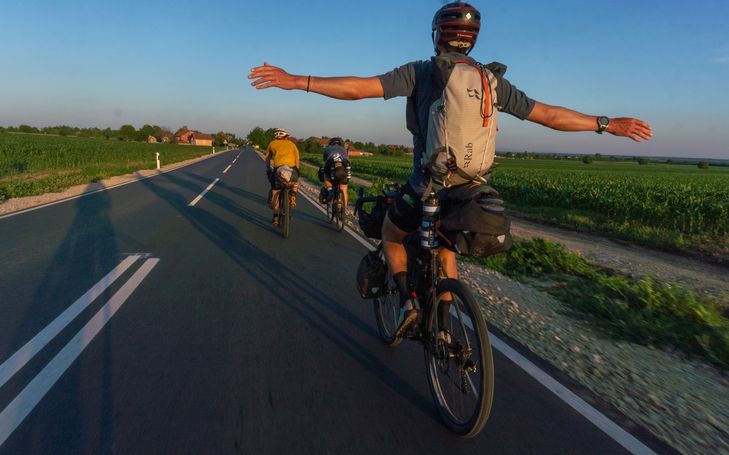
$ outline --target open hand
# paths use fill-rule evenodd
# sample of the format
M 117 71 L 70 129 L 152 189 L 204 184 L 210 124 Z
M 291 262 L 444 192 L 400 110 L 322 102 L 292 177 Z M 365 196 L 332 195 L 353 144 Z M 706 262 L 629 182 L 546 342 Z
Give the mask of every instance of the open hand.
M 264 62 L 263 66 L 253 68 L 248 76 L 249 79 L 254 79 L 251 85 L 258 89 L 264 89 L 272 87 L 277 87 L 286 90 L 291 90 L 299 87 L 296 86 L 297 76 L 292 75 L 280 68 L 270 65 L 266 62 Z
M 616 136 L 627 137 L 637 142 L 647 141 L 651 139 L 653 135 L 651 126 L 647 123 L 641 120 L 633 118 L 611 118 L 608 127 L 606 131 Z

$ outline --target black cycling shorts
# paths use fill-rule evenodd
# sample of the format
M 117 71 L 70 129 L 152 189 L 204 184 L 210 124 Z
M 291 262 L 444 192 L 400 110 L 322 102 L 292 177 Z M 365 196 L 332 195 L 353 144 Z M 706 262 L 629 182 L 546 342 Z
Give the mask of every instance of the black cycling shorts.
M 399 193 L 395 198 L 387 213 L 390 220 L 401 230 L 408 233 L 416 231 L 421 224 L 422 216 L 422 203 L 421 196 L 416 193 L 408 182 L 401 189 Z

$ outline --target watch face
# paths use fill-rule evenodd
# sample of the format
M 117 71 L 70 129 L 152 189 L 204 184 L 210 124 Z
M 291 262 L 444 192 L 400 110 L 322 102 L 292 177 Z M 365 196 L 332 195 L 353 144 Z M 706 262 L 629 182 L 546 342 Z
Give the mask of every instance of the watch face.
M 609 123 L 609 119 L 608 118 L 604 116 L 600 116 L 598 119 L 598 124 L 603 127 L 607 127 Z

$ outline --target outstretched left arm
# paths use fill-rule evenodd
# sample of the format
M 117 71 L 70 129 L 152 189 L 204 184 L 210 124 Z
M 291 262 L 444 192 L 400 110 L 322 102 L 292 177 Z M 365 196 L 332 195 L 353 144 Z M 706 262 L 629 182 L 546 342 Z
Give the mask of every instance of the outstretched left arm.
M 583 114 L 563 107 L 548 105 L 537 101 L 527 120 L 561 131 L 597 131 L 597 117 Z M 618 136 L 627 137 L 637 142 L 646 141 L 652 139 L 652 127 L 647 123 L 639 119 L 623 117 L 621 118 L 611 118 L 606 132 Z

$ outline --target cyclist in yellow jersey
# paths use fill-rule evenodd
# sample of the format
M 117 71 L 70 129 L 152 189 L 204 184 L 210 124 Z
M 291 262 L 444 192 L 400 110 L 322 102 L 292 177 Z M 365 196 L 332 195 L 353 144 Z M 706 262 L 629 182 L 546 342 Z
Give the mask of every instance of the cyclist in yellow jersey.
M 300 162 L 299 151 L 295 144 L 289 139 L 289 135 L 287 131 L 278 127 L 274 133 L 275 140 L 270 143 L 266 151 L 265 157 L 267 172 L 271 189 L 269 193 L 269 204 L 273 211 L 273 215 L 272 224 L 278 224 L 279 199 L 275 183 L 275 176 L 280 166 L 286 166 L 294 170 L 290 179 L 295 182 L 290 195 L 290 203 L 291 207 L 296 207 L 296 193 L 298 189 L 299 166 Z

